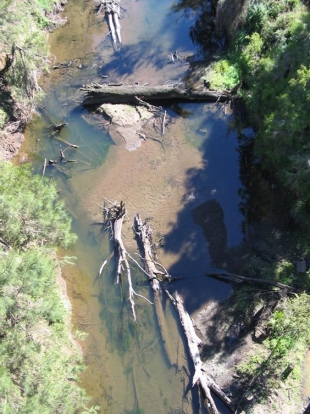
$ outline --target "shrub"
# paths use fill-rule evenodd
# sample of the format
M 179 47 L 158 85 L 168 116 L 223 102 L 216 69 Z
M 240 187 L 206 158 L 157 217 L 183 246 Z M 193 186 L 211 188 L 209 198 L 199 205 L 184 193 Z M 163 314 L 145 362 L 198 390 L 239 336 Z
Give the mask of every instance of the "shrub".
M 31 171 L 28 166 L 15 167 L 10 163 L 2 163 L 0 165 L 0 236 L 7 244 L 16 249 L 24 248 L 34 246 L 67 246 L 75 240 L 75 236 L 71 234 L 71 223 L 66 214 L 63 203 L 58 200 L 56 186 L 42 179 L 39 176 L 31 177 Z

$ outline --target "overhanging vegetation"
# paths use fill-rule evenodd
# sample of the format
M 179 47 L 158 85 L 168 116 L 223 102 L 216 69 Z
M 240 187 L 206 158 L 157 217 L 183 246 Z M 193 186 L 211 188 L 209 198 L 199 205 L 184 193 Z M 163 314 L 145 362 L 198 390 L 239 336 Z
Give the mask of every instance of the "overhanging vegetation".
M 55 24 L 54 13 L 58 9 L 53 0 L 6 0 L 0 7 L 0 131 L 8 123 L 15 123 L 14 130 L 22 130 L 26 123 L 30 118 L 41 95 L 38 80 L 41 73 L 47 69 L 48 60 L 47 30 L 64 21 L 60 19 Z
M 70 221 L 65 212 L 64 205 L 58 200 L 56 186 L 37 176 L 33 178 L 29 167 L 16 167 L 9 163 L 0 163 L 0 334 L 0 412 L 8 414 L 17 412 L 26 413 L 87 413 L 95 411 L 86 408 L 87 398 L 84 392 L 77 384 L 79 374 L 83 368 L 80 352 L 70 336 L 69 312 L 56 281 L 59 265 L 56 261 L 56 249 L 59 245 L 65 247 L 76 239 L 70 230 Z

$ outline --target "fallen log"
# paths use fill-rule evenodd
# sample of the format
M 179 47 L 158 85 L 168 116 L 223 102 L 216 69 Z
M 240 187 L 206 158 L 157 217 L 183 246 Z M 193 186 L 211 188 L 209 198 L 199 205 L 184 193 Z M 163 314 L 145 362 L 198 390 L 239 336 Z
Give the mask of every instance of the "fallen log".
M 107 103 L 121 104 L 121 103 L 138 105 L 140 104 L 139 100 L 142 99 L 145 101 L 164 101 L 175 100 L 184 101 L 209 101 L 214 102 L 225 101 L 229 98 L 229 94 L 220 92 L 212 91 L 206 89 L 202 90 L 196 90 L 174 85 L 162 85 L 152 86 L 148 85 L 144 86 L 133 85 L 111 86 L 96 84 L 83 85 L 81 90 L 87 93 L 83 103 L 86 106 Z
M 205 405 L 210 414 L 219 414 L 213 398 L 210 391 L 213 391 L 233 413 L 235 409 L 233 402 L 215 382 L 211 377 L 206 374 L 204 365 L 200 357 L 199 347 L 203 344 L 196 333 L 191 318 L 185 309 L 181 299 L 177 292 L 175 293 L 174 297 L 166 290 L 168 296 L 174 305 L 178 313 L 187 341 L 189 351 L 195 370 L 192 382 L 192 386 L 198 385 L 202 393 Z
M 165 352 L 170 365 L 177 365 L 177 360 L 175 356 L 175 350 L 171 345 L 162 302 L 160 294 L 161 292 L 160 280 L 171 279 L 166 269 L 155 261 L 152 251 L 152 236 L 153 230 L 147 222 L 143 222 L 141 217 L 138 213 L 134 219 L 134 230 L 142 246 L 143 252 L 143 259 L 146 273 L 150 282 L 154 296 L 155 312 Z M 157 268 L 161 266 L 161 269 Z
M 102 9 L 107 17 L 111 35 L 112 37 L 113 43 L 117 44 L 117 42 L 119 47 L 122 43 L 121 36 L 121 31 L 120 33 L 121 27 L 119 22 L 120 14 L 120 5 L 118 1 L 114 0 L 101 0 L 101 1 L 98 13 L 100 13 Z
M 42 178 L 44 178 L 45 173 L 47 164 L 47 160 L 45 157 L 44 162 L 42 174 Z
M 133 289 L 130 266 L 127 257 L 131 257 L 130 256 L 125 247 L 122 240 L 122 227 L 124 219 L 127 214 L 125 204 L 121 201 L 120 203 L 114 202 L 115 203 L 109 202 L 110 206 L 108 207 L 104 206 L 103 209 L 104 225 L 110 228 L 114 242 L 116 253 L 118 258 L 117 271 L 116 270 L 117 276 L 116 283 L 118 284 L 120 280 L 123 270 L 127 276 L 128 290 L 128 297 L 130 304 L 134 320 L 136 321 L 136 316 L 135 307 L 134 296 L 138 296 L 146 300 L 151 303 L 148 299 L 143 296 L 136 293 L 134 289 Z M 102 265 L 99 273 L 101 274 L 104 266 Z
M 247 277 L 240 275 L 224 272 L 222 273 L 204 273 L 208 276 L 214 278 L 218 278 L 227 281 L 238 283 L 245 283 L 252 284 L 265 285 L 277 287 L 284 290 L 292 292 L 298 292 L 298 290 L 293 287 L 276 281 L 264 279 L 255 278 Z
M 143 252 L 144 256 L 143 258 L 146 272 L 149 278 L 154 295 L 155 299 L 157 299 L 158 295 L 161 290 L 160 285 L 160 281 L 159 277 L 168 276 L 168 272 L 163 272 L 163 267 L 161 270 L 156 267 L 155 261 L 153 257 L 152 248 L 152 240 L 151 242 L 152 234 L 152 230 L 150 226 L 145 222 L 143 222 L 141 216 L 137 214 L 134 220 L 134 230 L 140 241 L 143 248 Z

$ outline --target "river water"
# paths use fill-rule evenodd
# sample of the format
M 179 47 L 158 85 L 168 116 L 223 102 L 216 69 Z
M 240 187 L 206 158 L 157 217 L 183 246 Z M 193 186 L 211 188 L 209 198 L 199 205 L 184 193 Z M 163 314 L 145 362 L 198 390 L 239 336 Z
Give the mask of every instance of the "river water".
M 79 150 L 66 148 L 66 158 L 77 161 L 46 168 L 45 175 L 56 180 L 60 193 L 73 220 L 73 229 L 79 239 L 67 254 L 77 257 L 74 265 L 66 267 L 63 272 L 72 304 L 74 326 L 89 335 L 81 342 L 87 368 L 81 378 L 82 384 L 102 413 L 146 413 L 204 413 L 195 389 L 185 393 L 191 381 L 192 366 L 188 362 L 187 350 L 177 318 L 169 303 L 163 299 L 164 312 L 172 357 L 172 362 L 166 356 L 152 306 L 141 298 L 136 298 L 137 322 L 133 322 L 126 294 L 126 284 L 116 285 L 115 280 L 115 261 L 113 257 L 103 275 L 98 278 L 98 269 L 113 250 L 109 234 L 101 231 L 103 199 L 125 201 L 129 218 L 124 224 L 123 239 L 127 249 L 133 256 L 138 250 L 131 228 L 133 216 L 139 211 L 143 218 L 149 217 L 157 239 L 163 238 L 163 247 L 158 250 L 158 259 L 177 280 L 169 287 L 172 292 L 177 289 L 184 299 L 185 307 L 193 317 L 211 301 L 225 299 L 230 293 L 230 286 L 203 276 L 211 268 L 212 251 L 220 255 L 221 251 L 240 243 L 242 239 L 238 191 L 240 187 L 237 149 L 238 143 L 233 114 L 214 104 L 180 104 L 178 110 L 167 109 L 171 122 L 166 131 L 163 146 L 154 140 L 147 140 L 135 151 L 127 151 L 124 145 L 113 142 L 106 128 L 106 121 L 94 116 L 81 106 L 82 94 L 79 87 L 92 81 L 103 82 L 107 74 L 109 82 L 160 84 L 169 80 L 180 80 L 188 68 L 183 62 L 169 63 L 168 55 L 176 50 L 184 57 L 193 55 L 196 51 L 189 37 L 190 19 L 171 12 L 172 0 L 122 1 L 122 28 L 123 46 L 120 51 L 113 50 L 104 17 L 96 15 L 92 1 L 70 0 L 66 10 L 69 24 L 50 35 L 50 43 L 56 69 L 42 79 L 42 86 L 46 95 L 40 108 L 40 116 L 35 118 L 27 130 L 26 141 L 19 154 L 20 162 L 30 161 L 37 173 L 41 174 L 44 158 L 58 160 L 60 144 L 64 150 L 67 141 L 80 146 Z M 201 228 L 193 217 L 194 208 L 209 202 L 216 203 L 217 213 L 211 218 L 213 230 L 221 229 L 221 242 L 209 248 Z M 152 299 L 146 276 L 132 263 L 134 289 L 140 294 Z M 63 122 L 69 123 L 58 135 L 52 135 L 50 126 Z

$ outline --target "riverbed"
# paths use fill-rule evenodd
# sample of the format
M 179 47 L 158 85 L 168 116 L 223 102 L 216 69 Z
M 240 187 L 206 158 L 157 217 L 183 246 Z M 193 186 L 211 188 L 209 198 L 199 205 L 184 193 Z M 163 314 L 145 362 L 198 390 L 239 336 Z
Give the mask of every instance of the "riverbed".
M 204 412 L 195 389 L 188 391 L 192 372 L 178 319 L 168 301 L 163 300 L 165 318 L 174 361 L 170 361 L 165 353 L 152 305 L 140 298 L 136 298 L 137 322 L 133 321 L 126 294 L 126 284 L 115 284 L 115 257 L 111 259 L 103 274 L 98 276 L 100 266 L 113 250 L 109 232 L 102 232 L 102 207 L 106 199 L 125 202 L 128 213 L 123 229 L 123 239 L 128 251 L 139 261 L 137 244 L 132 231 L 132 219 L 138 211 L 144 219 L 148 218 L 154 230 L 154 238 L 162 245 L 157 251 L 158 259 L 177 280 L 168 286 L 171 291 L 178 290 L 190 315 L 194 317 L 210 303 L 224 299 L 231 294 L 229 285 L 206 277 L 204 273 L 212 269 L 211 251 L 200 226 L 192 216 L 195 208 L 207 202 L 216 201 L 217 213 L 213 217 L 212 227 L 221 229 L 218 236 L 217 252 L 239 244 L 242 239 L 241 225 L 243 218 L 239 210 L 239 191 L 238 141 L 233 113 L 225 106 L 214 104 L 180 104 L 176 109 L 167 108 L 168 123 L 164 137 L 153 133 L 158 139 L 143 141 L 135 151 L 128 151 L 122 142 L 114 142 L 109 133 L 107 121 L 83 108 L 81 86 L 90 82 L 122 82 L 126 84 L 143 83 L 159 84 L 182 79 L 188 69 L 187 60 L 197 52 L 189 37 L 190 19 L 171 12 L 172 0 L 123 1 L 121 15 L 123 45 L 120 50 L 113 49 L 107 26 L 90 1 L 70 0 L 65 12 L 68 17 L 68 24 L 50 35 L 50 46 L 54 59 L 52 71 L 42 79 L 41 85 L 46 95 L 39 109 L 40 114 L 28 128 L 25 142 L 19 154 L 20 161 L 30 161 L 37 173 L 42 174 L 44 159 L 59 160 L 59 151 L 65 149 L 66 161 L 46 168 L 45 175 L 56 180 L 60 194 L 73 221 L 73 229 L 79 239 L 67 254 L 76 257 L 74 265 L 67 266 L 63 269 L 73 310 L 73 326 L 88 335 L 81 343 L 87 368 L 81 377 L 81 383 L 102 413 L 143 413 L 147 414 Z M 136 292 L 153 300 L 145 274 L 132 262 L 133 283 Z M 176 50 L 185 59 L 172 64 L 168 56 Z M 53 124 L 68 123 L 59 134 L 52 134 Z M 79 149 L 67 148 L 67 143 L 78 145 Z

